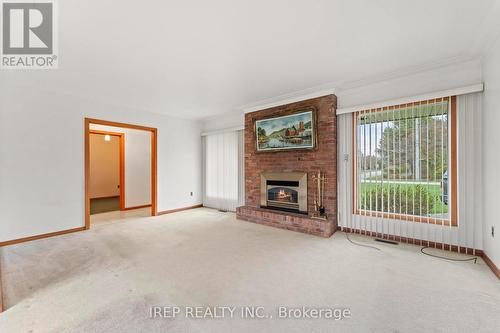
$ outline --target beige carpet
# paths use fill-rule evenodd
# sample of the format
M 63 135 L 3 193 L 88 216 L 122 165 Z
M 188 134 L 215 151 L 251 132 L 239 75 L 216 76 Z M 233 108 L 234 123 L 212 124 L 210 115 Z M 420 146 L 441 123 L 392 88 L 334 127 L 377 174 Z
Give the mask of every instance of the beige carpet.
M 422 255 L 418 247 L 384 245 L 360 238 L 355 239 L 381 247 L 381 251 L 352 245 L 341 232 L 328 239 L 276 229 L 236 220 L 233 214 L 202 208 L 159 217 L 137 217 L 114 223 L 99 224 L 89 231 L 7 247 L 1 250 L 1 258 L 6 310 L 0 317 L 0 332 L 281 332 L 497 332 L 500 325 L 500 283 L 481 260 L 477 264 L 449 262 Z M 150 319 L 150 306 L 189 306 L 263 306 L 268 314 L 275 315 L 277 306 L 300 307 L 298 306 L 350 308 L 352 318 L 338 321 L 325 319 L 234 319 Z

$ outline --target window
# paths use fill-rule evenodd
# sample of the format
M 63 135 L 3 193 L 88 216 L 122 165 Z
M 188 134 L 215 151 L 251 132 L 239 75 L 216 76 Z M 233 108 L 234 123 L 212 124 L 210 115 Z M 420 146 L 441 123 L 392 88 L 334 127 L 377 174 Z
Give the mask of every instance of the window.
M 353 115 L 353 138 L 354 214 L 402 220 L 456 226 L 456 177 L 457 173 L 456 152 L 456 97 L 438 99 L 357 112 Z

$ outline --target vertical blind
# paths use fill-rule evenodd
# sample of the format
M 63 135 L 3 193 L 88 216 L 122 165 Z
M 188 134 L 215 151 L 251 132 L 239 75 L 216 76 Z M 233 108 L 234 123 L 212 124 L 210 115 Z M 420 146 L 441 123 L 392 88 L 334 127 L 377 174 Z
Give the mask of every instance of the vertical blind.
M 448 142 L 449 138 L 454 141 L 455 128 L 450 125 L 450 114 L 454 112 L 450 100 L 446 98 L 358 112 L 354 116 L 354 150 L 355 197 L 356 209 L 355 213 L 374 216 L 391 217 L 417 222 L 436 223 L 445 225 L 456 224 L 454 204 L 456 186 L 454 164 L 456 157 L 455 151 L 450 151 Z
M 478 212 L 471 209 L 477 200 L 478 184 L 481 178 L 479 160 L 475 156 L 480 153 L 480 131 L 477 127 L 480 122 L 480 97 L 477 93 L 455 97 L 450 97 L 377 109 L 367 110 L 339 116 L 339 190 L 344 195 L 339 195 L 339 223 L 343 230 L 427 246 L 464 251 L 471 251 L 482 246 L 477 230 L 481 226 L 476 221 Z
M 204 206 L 229 211 L 235 211 L 238 206 L 242 205 L 243 195 L 243 176 L 242 172 L 243 168 L 243 130 L 209 134 L 202 137 L 203 141 L 204 189 Z

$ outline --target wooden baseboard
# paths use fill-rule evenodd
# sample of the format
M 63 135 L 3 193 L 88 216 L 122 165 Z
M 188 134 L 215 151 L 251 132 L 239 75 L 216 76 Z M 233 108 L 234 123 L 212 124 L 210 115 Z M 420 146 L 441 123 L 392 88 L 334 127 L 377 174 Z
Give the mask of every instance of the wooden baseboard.
M 131 210 L 144 208 L 151 207 L 151 204 L 145 204 L 147 205 L 134 206 L 130 207 L 126 207 L 120 210 L 125 211 Z
M 169 214 L 182 211 L 187 210 L 198 208 L 200 208 L 204 206 L 201 204 L 196 205 L 182 208 L 175 209 L 163 211 L 158 212 L 157 215 L 162 215 Z
M 77 228 L 69 229 L 60 231 L 43 234 L 27 237 L 12 240 L 1 242 L 0 243 L 0 247 L 26 242 L 30 241 L 35 240 L 52 237 L 66 234 L 76 232 L 83 231 L 87 229 L 84 227 L 79 227 Z
M 500 279 L 500 271 L 499 269 L 492 260 L 488 257 L 486 253 L 483 253 L 482 257 L 484 261 L 494 274 L 495 274 L 498 279 Z
M 85 226 L 77 228 L 70 229 L 54 232 L 27 237 L 6 241 L 0 242 L 0 247 L 31 241 L 66 234 L 86 230 Z M 203 207 L 203 204 L 191 206 L 159 212 L 158 211 L 157 215 L 161 215 L 168 214 L 181 211 L 192 209 Z M 151 204 L 147 205 L 132 207 L 125 208 L 124 210 L 129 210 L 142 208 L 151 207 Z

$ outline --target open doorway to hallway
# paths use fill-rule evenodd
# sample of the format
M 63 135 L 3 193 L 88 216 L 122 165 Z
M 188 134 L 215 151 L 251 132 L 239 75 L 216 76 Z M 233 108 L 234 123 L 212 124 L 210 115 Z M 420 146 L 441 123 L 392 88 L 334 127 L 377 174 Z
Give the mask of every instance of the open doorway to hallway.
M 125 142 L 124 133 L 99 130 L 94 129 L 95 125 L 91 124 L 89 145 L 90 151 L 90 215 L 122 210 L 124 209 L 124 183 L 125 179 L 124 170 L 124 154 Z
M 85 226 L 88 230 L 92 224 L 121 220 L 132 217 L 153 216 L 157 214 L 156 195 L 156 153 L 157 129 L 136 125 L 93 119 L 85 119 L 85 177 L 86 181 L 85 190 Z

